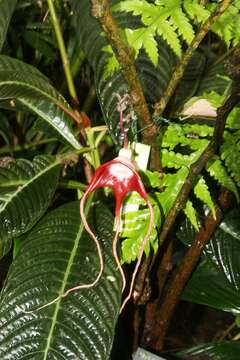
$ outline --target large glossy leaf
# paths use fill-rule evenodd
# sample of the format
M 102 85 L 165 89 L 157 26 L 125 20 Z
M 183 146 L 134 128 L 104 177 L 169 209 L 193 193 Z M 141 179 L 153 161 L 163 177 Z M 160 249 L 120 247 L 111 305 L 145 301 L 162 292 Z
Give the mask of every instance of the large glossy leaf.
M 9 157 L 1 159 L 0 166 L 0 235 L 1 243 L 0 256 L 5 254 L 4 248 L 6 243 L 14 237 L 18 236 L 27 231 L 36 223 L 46 210 L 51 201 L 56 188 L 61 167 L 60 161 L 51 156 L 36 156 L 32 162 L 24 159 L 15 160 Z
M 203 304 L 224 310 L 240 313 L 240 264 L 239 260 L 240 246 L 240 233 L 239 208 L 229 213 L 222 222 L 207 246 L 205 247 L 203 259 L 188 284 L 183 294 L 183 299 Z M 190 243 L 194 236 L 195 232 L 190 223 L 186 221 L 178 235 L 185 242 Z
M 14 10 L 17 4 L 17 0 L 0 0 L 0 50 L 1 52 L 5 39 L 6 35 L 10 20 L 12 16 Z
M 25 359 L 44 360 L 108 360 L 111 349 L 116 322 L 118 317 L 121 293 L 120 278 L 112 253 L 112 238 L 113 216 L 102 204 L 92 207 L 88 219 L 101 244 L 104 256 L 104 272 L 99 282 L 94 288 L 78 290 L 59 300 L 52 305 L 41 310 L 28 314 L 21 312 L 21 308 L 28 310 L 33 309 L 51 300 L 75 285 L 89 283 L 95 279 L 99 270 L 99 260 L 93 240 L 86 235 L 79 214 L 79 202 L 66 204 L 47 215 L 27 237 L 17 255 L 10 269 L 0 301 L 0 360 L 21 360 Z
M 221 341 L 223 342 L 208 343 L 203 345 L 197 346 L 191 349 L 184 351 L 183 351 L 176 355 L 181 358 L 186 359 L 187 355 L 187 359 L 192 360 L 196 359 L 197 360 L 200 358 L 199 355 L 202 359 L 217 360 L 237 360 L 239 359 L 240 349 L 240 343 L 235 341 Z
M 35 68 L 32 66 L 7 56 L 1 55 L 0 58 L 0 100 L 14 99 L 17 103 L 37 115 L 52 126 L 65 140 L 75 148 L 79 148 L 80 146 L 74 135 L 69 117 L 57 104 L 58 102 L 68 108 L 69 107 L 67 103 L 61 95 L 50 83 L 48 79 Z
M 187 285 L 182 295 L 182 299 L 188 301 L 200 304 L 209 306 L 214 308 L 239 314 L 240 312 L 240 294 L 226 279 L 223 274 L 210 263 L 205 260 L 203 260 L 197 268 L 188 284 Z

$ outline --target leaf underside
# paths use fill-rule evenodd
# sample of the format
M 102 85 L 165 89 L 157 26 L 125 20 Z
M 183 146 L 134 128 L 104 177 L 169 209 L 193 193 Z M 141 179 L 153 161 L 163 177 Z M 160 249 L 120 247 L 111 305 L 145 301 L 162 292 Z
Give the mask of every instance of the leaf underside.
M 104 272 L 99 282 L 94 288 L 75 291 L 52 305 L 41 310 L 28 314 L 23 313 L 20 309 L 32 310 L 50 301 L 73 286 L 91 283 L 96 277 L 99 270 L 99 261 L 96 249 L 92 239 L 87 236 L 80 221 L 79 208 L 79 203 L 75 202 L 64 205 L 48 214 L 33 230 L 24 241 L 10 269 L 1 298 L 0 315 L 0 359 L 5 360 L 10 359 L 59 360 L 63 359 L 99 360 L 108 359 L 113 341 L 114 332 L 119 310 L 121 293 L 120 278 L 111 251 L 113 216 L 104 206 L 98 205 L 92 210 L 88 219 L 101 244 L 104 256 Z

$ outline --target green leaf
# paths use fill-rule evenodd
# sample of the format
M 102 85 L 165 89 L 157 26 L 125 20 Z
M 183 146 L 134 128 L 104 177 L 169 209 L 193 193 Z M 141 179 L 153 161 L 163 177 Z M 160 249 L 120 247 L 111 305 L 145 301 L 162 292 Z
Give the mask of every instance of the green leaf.
M 101 204 L 93 208 L 89 217 L 90 225 L 100 242 L 104 257 L 104 272 L 98 284 L 92 288 L 79 290 L 71 293 L 50 306 L 30 314 L 23 313 L 20 309 L 31 310 L 50 301 L 70 288 L 80 284 L 88 284 L 95 280 L 99 270 L 99 260 L 93 240 L 87 236 L 79 215 L 79 201 L 64 205 L 48 214 L 32 231 L 24 241 L 10 269 L 2 294 L 0 304 L 0 354 L 1 360 L 14 359 L 55 360 L 66 359 L 97 360 L 108 359 L 112 345 L 115 327 L 119 312 L 121 292 L 120 277 L 112 253 L 112 236 L 113 215 Z
M 199 356 L 204 359 L 215 360 L 237 360 L 239 359 L 240 347 L 240 343 L 236 341 L 218 341 L 220 342 L 205 343 L 207 344 L 200 345 L 187 350 L 182 351 L 178 353 L 177 354 L 178 357 L 184 359 L 191 357 L 192 360 L 197 359 L 195 360 L 199 359 Z
M 180 153 L 176 153 L 173 151 L 168 151 L 167 149 L 163 149 L 162 152 L 162 163 L 163 167 L 179 169 L 183 166 L 187 167 L 189 166 L 197 160 L 200 156 L 202 152 L 202 150 L 191 153 L 191 155 L 183 155 Z
M 127 39 L 130 44 L 134 44 L 135 56 L 135 58 L 137 58 L 139 54 L 140 48 L 144 48 L 147 54 L 155 66 L 157 66 L 158 62 L 158 45 L 150 29 L 146 30 L 144 28 L 144 30 L 140 28 L 135 30 L 129 29 L 126 30 L 126 35 Z
M 150 4 L 146 1 L 142 0 L 134 1 L 136 0 L 130 0 L 122 2 L 112 8 L 115 11 L 121 11 L 132 12 L 133 15 L 140 16 L 142 22 L 145 26 L 134 31 L 137 32 L 137 36 L 128 39 L 129 41 L 129 45 L 133 47 L 137 54 L 142 45 L 151 59 L 156 60 L 156 54 L 157 48 L 153 41 L 154 41 L 154 36 L 159 35 L 162 37 L 179 57 L 181 54 L 181 44 L 179 38 L 180 35 L 189 45 L 194 37 L 194 30 L 182 8 L 179 0 L 158 1 L 154 4 Z M 147 41 L 148 36 L 152 40 L 148 42 Z
M 188 301 L 202 304 L 226 311 L 230 311 L 236 314 L 240 314 L 240 264 L 239 260 L 240 244 L 240 233 L 239 208 L 231 211 L 222 222 L 214 235 L 204 249 L 203 259 L 191 278 L 182 295 L 183 299 Z M 186 220 L 177 236 L 182 240 L 190 244 L 196 233 L 193 227 Z
M 24 233 L 30 229 L 40 218 L 49 206 L 57 186 L 61 166 L 60 162 L 53 157 L 47 155 L 34 157 L 33 162 L 23 159 L 16 160 L 9 158 L 2 158 L 0 165 L 0 230 L 1 248 L 4 249 L 4 243 L 11 239 Z M 1 250 L 0 255 L 5 254 Z
M 203 177 L 201 177 L 197 183 L 194 188 L 194 193 L 198 199 L 199 199 L 209 207 L 215 219 L 216 213 L 214 203 L 212 200 L 212 198 L 207 185 Z
M 15 8 L 17 4 L 17 0 L 0 0 L 0 52 L 1 52 L 5 39 L 9 24 L 10 21 Z
M 128 87 L 120 71 L 113 72 L 116 68 L 116 60 L 109 56 L 110 47 L 106 37 L 102 36 L 102 30 L 98 21 L 91 16 L 91 3 L 87 0 L 81 0 L 81 5 L 78 0 L 71 0 L 75 25 L 75 30 L 84 51 L 93 69 L 97 95 L 103 114 L 111 135 L 116 143 L 122 145 L 122 139 L 119 126 L 119 114 L 116 110 L 118 99 L 116 94 L 122 96 L 128 92 Z M 163 40 L 157 37 L 158 57 L 158 63 L 156 67 L 144 50 L 139 51 L 139 55 L 135 63 L 145 96 L 150 107 L 157 101 L 158 101 L 166 88 L 171 77 L 172 71 L 176 63 L 176 57 L 169 47 Z M 118 25 L 121 33 L 126 37 L 124 29 L 134 30 L 139 28 L 139 19 L 133 16 L 129 13 L 113 13 L 114 18 Z M 138 130 L 138 119 L 130 105 L 124 113 L 124 116 L 132 113 L 128 134 L 131 141 L 137 141 L 141 134 Z M 107 77 L 105 70 L 107 69 L 111 76 Z M 156 52 L 152 55 L 156 61 Z M 149 40 L 152 46 L 153 41 Z
M 222 186 L 233 192 L 236 197 L 237 201 L 239 201 L 239 195 L 238 190 L 233 180 L 228 174 L 226 169 L 223 165 L 220 159 L 216 156 L 215 157 L 208 161 L 206 169 L 214 179 L 218 181 Z
M 240 40 L 239 23 L 239 5 L 238 0 L 235 3 L 231 4 L 228 8 L 219 18 L 213 25 L 211 29 L 214 32 L 218 35 L 224 40 L 228 47 L 229 47 L 232 42 L 235 46 L 239 41 Z
M 188 19 L 180 7 L 171 13 L 171 19 L 170 17 L 172 24 L 177 27 L 178 31 L 178 34 L 181 35 L 184 40 L 189 44 L 192 42 L 194 36 L 194 32 L 193 28 Z M 168 7 L 170 4 L 170 2 L 168 2 Z
M 200 23 L 206 20 L 210 15 L 210 11 L 205 8 L 198 3 L 198 0 L 184 0 L 183 5 L 185 10 L 191 19 L 197 19 L 199 23 Z
M 223 274 L 219 271 L 209 262 L 205 260 L 198 266 L 189 282 L 186 287 L 181 297 L 183 300 L 212 307 L 221 310 L 240 314 L 240 298 L 239 291 L 236 291 L 227 280 Z M 206 283 L 208 285 L 206 288 Z
M 49 123 L 54 129 L 58 131 L 65 140 L 74 147 L 78 149 L 80 146 L 74 135 L 69 117 L 57 104 L 58 102 L 67 108 L 69 108 L 69 106 L 62 96 L 58 93 L 45 76 L 32 66 L 7 56 L 1 55 L 0 58 L 0 99 L 2 100 L 13 99 L 23 106 Z
M 240 153 L 240 145 L 239 141 L 240 137 L 240 130 L 238 130 L 233 133 L 229 132 L 225 133 L 224 140 L 223 144 L 220 149 L 220 155 L 226 166 L 228 171 L 239 187 L 240 185 L 240 171 L 239 173 L 240 159 L 239 155 Z
M 185 207 L 184 212 L 185 214 L 188 218 L 196 230 L 200 229 L 199 228 L 199 224 L 198 224 L 196 212 L 191 201 L 189 200 L 188 200 Z
M 164 215 L 166 216 L 168 212 L 173 205 L 175 201 L 177 196 L 183 185 L 188 174 L 188 168 L 186 167 L 182 167 L 182 168 L 178 170 L 175 174 L 166 174 L 163 179 L 162 182 L 162 187 L 166 189 L 163 192 L 159 193 L 155 193 L 156 199 L 157 197 L 158 205 L 160 202 L 161 209 Z
M 142 209 L 134 211 L 129 210 L 124 211 L 123 207 L 122 223 L 123 221 L 123 229 L 121 233 L 121 237 L 125 238 L 122 243 L 122 261 L 129 263 L 137 259 L 143 241 L 148 229 L 149 225 L 150 218 L 149 209 Z M 156 228 L 160 226 L 161 222 L 161 219 L 159 207 L 154 206 L 154 221 L 155 227 L 153 227 L 151 234 L 145 248 L 145 252 L 146 256 L 149 256 L 151 245 L 155 252 L 156 252 L 158 248 L 158 234 Z M 128 207 L 142 202 L 142 199 L 138 195 L 134 194 L 127 198 L 127 200 L 124 205 Z

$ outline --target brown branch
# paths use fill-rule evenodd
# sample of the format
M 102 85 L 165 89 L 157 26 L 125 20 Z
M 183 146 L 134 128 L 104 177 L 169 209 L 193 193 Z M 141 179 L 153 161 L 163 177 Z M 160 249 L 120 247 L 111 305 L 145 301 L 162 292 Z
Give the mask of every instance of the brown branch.
M 237 91 L 228 96 L 222 106 L 218 108 L 217 112 L 216 123 L 212 139 L 198 160 L 190 166 L 189 173 L 177 197 L 173 206 L 170 210 L 167 216 L 162 229 L 161 233 L 159 237 L 159 242 L 162 243 L 166 238 L 179 212 L 183 209 L 185 205 L 190 192 L 193 187 L 198 179 L 199 175 L 205 166 L 207 162 L 215 153 L 220 145 L 222 141 L 223 134 L 227 117 L 231 111 L 240 100 L 240 93 Z
M 187 252 L 173 280 L 172 281 L 166 297 L 159 310 L 158 315 L 153 326 L 161 329 L 160 333 L 156 334 L 155 339 L 151 340 L 156 340 L 154 347 L 156 351 L 161 351 L 163 347 L 165 336 L 167 331 L 176 306 L 182 292 L 191 274 L 198 262 L 204 247 L 209 240 L 224 216 L 224 211 L 230 207 L 231 201 L 231 194 L 228 190 L 224 190 L 219 198 L 218 204 L 215 205 L 216 215 L 215 219 L 211 213 L 206 218 L 204 224 L 196 236 L 191 246 Z
M 212 26 L 225 11 L 227 9 L 231 2 L 230 0 L 223 0 L 217 7 L 215 10 L 205 22 L 193 39 L 192 42 L 186 51 L 177 65 L 173 73 L 170 81 L 168 84 L 167 88 L 164 93 L 159 102 L 155 104 L 154 108 L 155 108 L 153 116 L 159 116 L 163 113 L 165 109 L 177 86 L 181 80 L 183 76 L 185 70 L 189 62 L 195 51 Z
M 144 142 L 151 145 L 155 140 L 157 132 L 157 127 L 152 124 L 152 120 L 141 85 L 134 63 L 134 58 L 131 49 L 125 45 L 120 36 L 117 25 L 111 14 L 108 0 L 91 0 L 92 4 L 92 13 L 99 21 L 110 43 L 120 65 L 122 73 L 129 87 L 129 94 L 131 98 L 133 107 L 140 121 L 140 126 L 147 129 L 144 131 L 143 138 Z

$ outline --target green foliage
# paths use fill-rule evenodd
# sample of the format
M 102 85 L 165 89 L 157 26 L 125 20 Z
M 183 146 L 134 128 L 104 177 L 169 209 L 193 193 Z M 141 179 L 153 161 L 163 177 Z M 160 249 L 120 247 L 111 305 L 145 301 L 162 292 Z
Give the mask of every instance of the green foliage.
M 196 230 L 199 230 L 199 226 L 197 218 L 196 210 L 194 208 L 193 203 L 189 200 L 188 200 L 185 207 L 184 212 L 187 217 Z
M 199 25 L 207 19 L 214 11 L 216 7 L 216 2 L 210 4 L 205 6 L 200 4 L 197 0 L 192 1 L 188 0 L 181 1 L 179 0 L 157 0 L 153 2 L 149 2 L 146 0 L 129 0 L 121 1 L 112 7 L 112 11 L 119 11 L 130 12 L 135 16 L 139 16 L 143 26 L 136 29 L 125 29 L 124 37 L 129 45 L 134 49 L 136 58 L 138 57 L 140 49 L 144 49 L 155 66 L 158 64 L 158 49 L 156 36 L 161 36 L 172 49 L 177 56 L 181 56 L 182 53 L 183 41 L 190 45 L 195 35 L 195 31 L 191 21 L 193 20 Z M 240 3 L 239 0 L 235 0 L 213 26 L 211 30 L 220 36 L 229 47 L 231 43 L 237 44 L 240 38 L 240 33 L 238 23 Z M 108 63 L 107 68 L 112 71 L 116 69 L 116 61 L 112 58 Z
M 107 78 L 106 73 L 106 66 L 110 65 L 110 69 L 116 69 L 117 62 L 115 58 L 114 63 L 108 63 L 109 57 L 109 51 L 113 53 L 105 36 L 102 36 L 102 30 L 98 21 L 91 16 L 91 3 L 87 0 L 82 0 L 81 3 L 77 0 L 71 1 L 74 14 L 75 24 L 75 31 L 82 45 L 84 51 L 89 62 L 93 69 L 97 97 L 103 113 L 104 118 L 114 142 L 121 146 L 122 142 L 119 126 L 119 115 L 116 109 L 118 99 L 116 94 L 123 96 L 129 91 L 125 80 L 119 71 L 111 72 Z M 142 85 L 144 94 L 150 107 L 160 98 L 170 79 L 172 71 L 176 62 L 176 58 L 171 50 L 162 39 L 158 38 L 157 41 L 159 52 L 159 60 L 156 68 L 147 55 L 140 51 L 136 64 L 137 71 Z M 119 15 L 118 13 L 114 14 L 115 18 L 120 29 L 125 28 L 130 24 L 133 28 L 139 25 L 135 18 L 131 17 L 126 12 Z M 141 137 L 138 127 L 137 117 L 134 112 L 131 121 L 131 125 L 128 131 L 128 135 L 130 139 L 136 141 Z M 126 116 L 133 110 L 128 106 L 123 115 Z
M 227 11 L 219 18 L 217 22 L 213 25 L 212 30 L 214 32 L 221 38 L 222 38 L 228 47 L 232 44 L 235 45 L 239 42 L 240 38 L 239 19 L 240 1 L 238 0 L 233 0 L 230 5 Z M 212 9 L 214 5 L 210 4 L 208 8 Z
M 20 108 L 24 108 L 35 114 L 51 125 L 55 130 L 59 132 L 64 139 L 71 145 L 76 148 L 79 148 L 80 146 L 74 135 L 68 115 L 57 105 L 59 103 L 68 108 L 69 106 L 60 93 L 56 91 L 47 78 L 35 68 L 16 59 L 11 58 L 2 54 L 0 57 L 0 100 L 6 100 L 13 99 L 12 108 L 18 108 L 19 104 Z
M 73 108 L 82 111 L 80 118 L 91 117 L 91 129 L 85 132 L 79 123 L 73 131 L 68 114 L 61 108 L 71 109 L 66 99 L 70 101 L 60 57 L 46 2 L 19 1 L 10 28 L 9 23 L 16 1 L 0 1 L 0 29 L 0 46 L 4 45 L 4 55 L 0 55 L 0 145 L 4 145 L 0 150 L 6 157 L 0 160 L 0 266 L 6 260 L 12 264 L 5 280 L 0 300 L 0 358 L 4 360 L 11 358 L 58 359 L 66 357 L 84 359 L 109 359 L 121 300 L 121 286 L 120 275 L 112 253 L 114 223 L 112 214 L 103 203 L 111 210 L 114 206 L 113 197 L 107 195 L 109 190 L 97 192 L 95 201 L 89 200 L 84 208 L 92 230 L 100 243 L 104 259 L 104 272 L 96 286 L 76 291 L 37 312 L 38 307 L 51 301 L 71 287 L 80 284 L 87 284 L 96 279 L 100 266 L 95 244 L 85 231 L 79 213 L 79 200 L 92 172 L 91 165 L 114 157 L 123 141 L 119 123 L 118 103 L 128 92 L 128 86 L 112 54 L 112 49 L 99 23 L 91 14 L 91 1 L 87 0 L 54 2 L 66 45 L 71 70 L 79 98 L 80 105 L 72 101 Z M 146 257 L 159 251 L 159 233 L 185 182 L 192 164 L 197 161 L 211 140 L 217 108 L 222 104 L 231 87 L 231 80 L 224 74 L 223 59 L 228 51 L 223 41 L 231 48 L 239 39 L 237 24 L 239 1 L 234 1 L 212 30 L 221 36 L 206 36 L 190 61 L 183 76 L 162 117 L 152 119 L 160 128 L 159 144 L 161 157 L 161 172 L 142 171 L 141 175 L 154 210 L 154 228 L 145 249 Z M 154 106 L 164 94 L 178 60 L 204 22 L 213 12 L 219 1 L 208 2 L 206 6 L 197 0 L 115 1 L 110 1 L 119 33 L 126 45 L 133 48 L 136 68 L 150 112 L 154 112 Z M 202 260 L 183 295 L 185 299 L 239 314 L 239 215 L 235 213 L 223 223 L 205 250 Z M 239 108 L 235 107 L 228 118 L 223 144 L 220 150 L 207 164 L 201 173 L 178 220 L 184 219 L 180 237 L 189 245 L 199 229 L 206 206 L 214 213 L 214 205 L 219 189 L 216 184 L 226 187 L 233 192 L 238 200 L 239 174 L 238 166 L 239 120 Z M 149 211 L 145 203 L 136 193 L 128 195 L 122 211 L 121 262 L 129 263 L 137 259 L 139 250 L 149 225 Z M 138 142 L 149 128 L 140 129 L 133 107 L 130 102 L 123 114 L 123 123 L 130 142 Z M 200 99 L 199 113 L 184 113 Z M 182 260 L 173 243 L 173 262 Z M 157 296 L 155 270 L 153 266 L 153 297 Z M 179 224 L 177 220 L 171 230 L 174 240 Z M 104 119 L 116 146 L 112 142 L 103 124 Z M 204 117 L 205 108 L 211 105 L 212 113 Z M 74 148 L 66 156 L 65 152 L 69 145 Z M 100 108 L 95 100 L 94 85 Z M 141 150 L 145 159 L 145 150 Z
M 203 177 L 201 177 L 197 183 L 194 188 L 194 192 L 197 198 L 199 199 L 204 203 L 210 208 L 215 218 L 216 214 L 214 204 L 209 191 L 208 188 L 208 187 Z
M 131 209 L 132 206 L 136 208 L 140 205 L 143 205 L 144 203 L 140 197 L 136 194 L 131 194 L 128 198 L 125 203 L 125 207 L 123 209 L 122 222 L 123 220 L 123 228 L 121 233 L 121 237 L 125 240 L 122 241 L 122 262 L 129 263 L 136 260 L 138 256 L 142 243 L 147 232 L 149 226 L 150 216 L 148 209 L 132 210 Z M 154 206 L 154 220 L 155 226 L 153 229 L 145 248 L 145 253 L 148 257 L 150 253 L 150 244 L 152 247 L 155 253 L 158 248 L 158 234 L 157 230 L 161 224 L 161 219 L 159 207 Z
M 204 256 L 201 262 L 187 286 L 182 296 L 185 300 L 202 304 L 226 311 L 230 311 L 236 314 L 240 314 L 240 298 L 239 293 L 240 283 L 239 281 L 240 277 L 239 254 L 240 248 L 239 207 L 228 214 L 205 248 L 204 252 Z M 186 244 L 190 244 L 193 239 L 196 232 L 192 225 L 186 220 L 182 225 L 178 237 Z M 208 285 L 206 288 L 206 281 Z
M 177 56 L 180 56 L 182 51 L 180 37 L 188 44 L 190 44 L 194 36 L 194 31 L 192 26 L 186 13 L 185 14 L 180 0 L 165 1 L 161 0 L 150 3 L 144 0 L 127 0 L 120 3 L 113 7 L 113 11 L 122 11 L 131 12 L 136 16 L 140 16 L 142 22 L 144 26 L 138 29 L 127 29 L 125 33 L 128 43 L 134 48 L 136 57 L 137 57 L 141 48 L 145 48 L 146 52 L 154 64 L 157 65 L 158 61 L 158 53 L 157 42 L 154 36 L 158 35 L 162 37 L 170 46 Z M 194 7 L 187 4 L 185 9 L 189 12 L 194 11 L 190 16 L 195 16 L 198 13 Z M 197 6 L 202 8 L 199 18 L 203 19 L 203 12 L 209 13 L 204 8 L 199 5 Z
M 158 249 L 158 231 L 162 224 L 162 216 L 166 216 L 171 208 L 184 182 L 188 172 L 187 168 L 183 167 L 174 174 L 167 174 L 160 178 L 158 173 L 147 171 L 145 175 L 150 186 L 157 188 L 152 197 L 150 194 L 150 199 L 154 209 L 154 225 L 155 225 L 145 249 L 146 256 L 150 254 L 150 244 L 155 254 Z M 138 209 L 139 207 L 145 205 L 144 201 L 139 195 L 135 193 L 127 197 L 124 205 L 122 218 L 123 222 L 123 229 L 120 236 L 124 239 L 122 242 L 122 261 L 128 263 L 136 259 L 142 242 L 147 231 L 150 216 L 149 215 L 149 209 Z M 189 211 L 187 210 L 188 214 L 190 215 Z
M 221 148 L 221 158 L 225 163 L 227 167 L 228 170 L 232 176 L 232 177 L 236 182 L 239 187 L 240 183 L 240 175 L 239 170 L 240 162 L 239 158 L 240 148 L 239 142 L 240 136 L 240 131 L 238 130 L 232 134 L 228 132 L 225 136 L 225 140 Z
M 102 204 L 97 206 L 89 215 L 89 220 L 97 235 L 104 253 L 104 272 L 97 286 L 91 289 L 78 290 L 48 307 L 38 311 L 34 311 L 38 307 L 50 301 L 71 287 L 81 284 L 88 284 L 94 280 L 99 270 L 99 259 L 92 239 L 87 236 L 79 217 L 79 202 L 65 204 L 45 216 L 37 226 L 28 235 L 24 241 L 10 269 L 1 298 L 0 322 L 2 330 L 0 340 L 0 355 L 2 360 L 20 357 L 16 354 L 21 348 L 21 358 L 26 357 L 37 359 L 57 359 L 64 358 L 67 353 L 73 358 L 85 360 L 98 359 L 108 359 L 111 350 L 116 322 L 117 321 L 121 295 L 120 278 L 111 250 L 113 216 Z M 30 315 L 21 310 L 34 310 Z
M 230 177 L 228 173 L 222 162 L 217 155 L 215 157 L 208 161 L 207 167 L 206 168 L 207 170 L 213 178 L 219 182 L 222 186 L 233 192 L 236 197 L 236 198 L 239 202 L 239 195 L 237 187 L 231 176 Z
M 209 142 L 207 136 L 212 134 L 212 128 L 205 125 L 183 124 L 185 125 L 175 124 L 170 124 L 165 132 L 162 143 L 163 150 L 162 151 L 162 166 L 171 169 L 178 169 L 185 168 L 187 172 L 189 167 L 199 158 Z M 211 209 L 214 215 L 215 213 L 214 203 L 207 185 L 203 177 L 201 177 L 193 189 L 196 196 L 199 199 Z M 196 211 L 193 206 L 192 202 L 189 201 L 186 205 L 186 207 L 184 211 L 186 215 L 191 221 L 195 228 L 198 228 L 198 223 L 196 215 Z M 175 177 L 177 174 L 168 174 L 169 177 Z M 177 147 L 179 151 L 174 151 Z
M 19 0 L 10 0 L 12 1 L 4 0 L 0 0 L 0 52 L 1 52 L 5 39 L 9 24 L 10 21 L 13 13 L 17 4 L 17 1 Z
M 7 241 L 28 231 L 40 218 L 49 206 L 56 189 L 58 181 L 61 165 L 53 156 L 42 155 L 34 158 L 33 162 L 23 159 L 14 160 L 8 157 L 1 159 L 0 164 L 0 221 L 1 257 L 5 254 L 4 248 Z M 46 182 L 48 185 L 46 188 Z
M 207 343 L 203 345 L 200 345 L 195 347 L 178 353 L 178 357 L 184 359 L 189 356 L 190 356 L 193 360 L 195 356 L 199 357 L 200 356 L 206 357 L 210 360 L 216 360 L 214 359 L 223 360 L 237 360 L 239 355 L 240 348 L 240 344 L 236 341 L 220 341 L 222 342 L 217 342 Z

